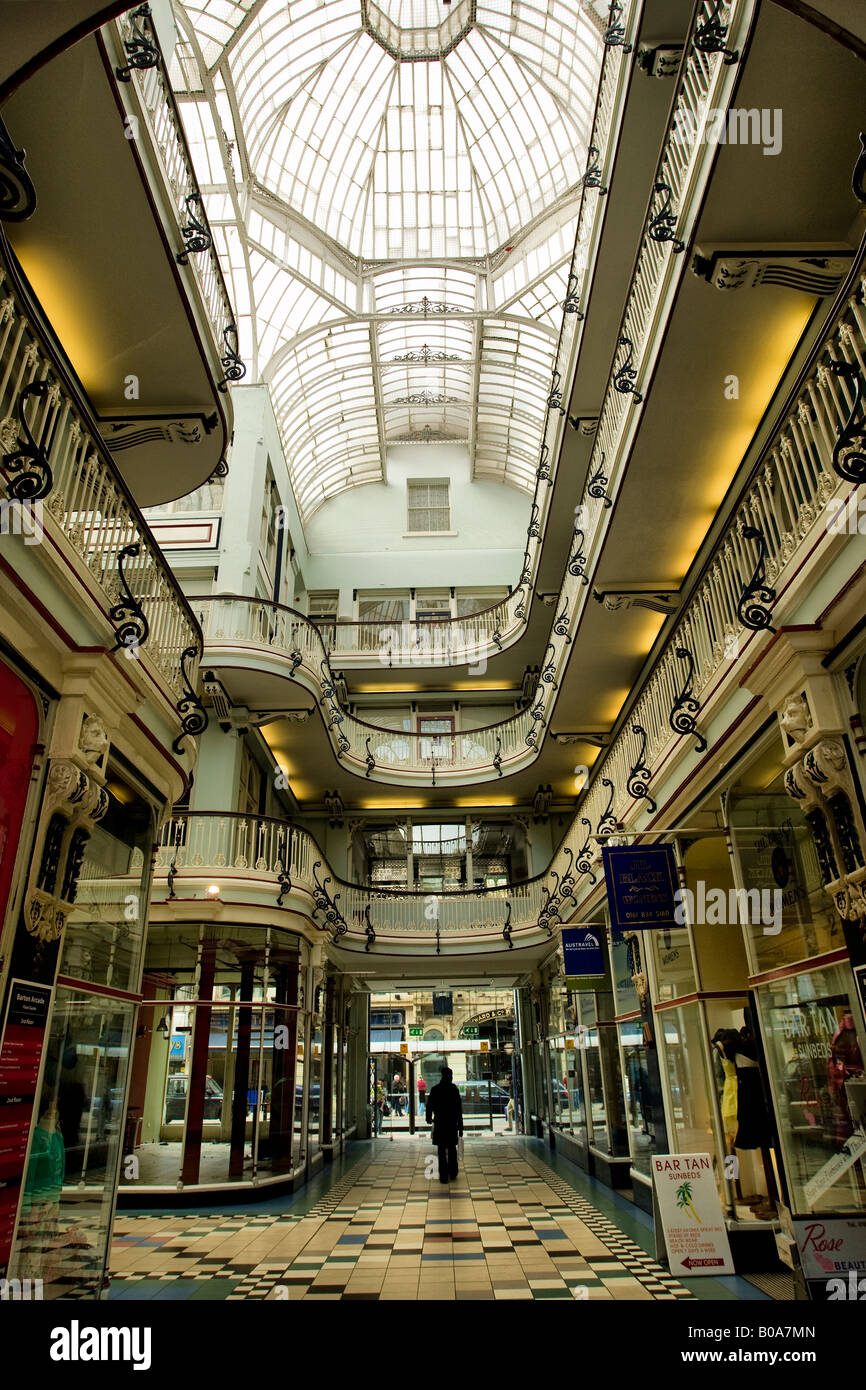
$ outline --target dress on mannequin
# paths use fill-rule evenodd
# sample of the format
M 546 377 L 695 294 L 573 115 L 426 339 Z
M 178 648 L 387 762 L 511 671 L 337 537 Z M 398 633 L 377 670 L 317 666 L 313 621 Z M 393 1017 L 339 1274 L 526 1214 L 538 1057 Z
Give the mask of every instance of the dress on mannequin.
M 832 1107 L 833 1131 L 836 1144 L 841 1146 L 852 1133 L 854 1128 L 845 1087 L 846 1082 L 863 1074 L 864 1068 L 853 1016 L 850 1012 L 844 1012 L 831 1041 L 828 1063 L 828 1089 Z

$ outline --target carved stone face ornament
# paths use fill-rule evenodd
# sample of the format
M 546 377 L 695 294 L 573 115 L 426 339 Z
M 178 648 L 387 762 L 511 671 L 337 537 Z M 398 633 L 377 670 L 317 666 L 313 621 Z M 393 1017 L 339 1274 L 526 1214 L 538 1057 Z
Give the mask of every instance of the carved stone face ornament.
M 803 695 L 790 695 L 785 703 L 781 715 L 781 724 L 786 734 L 798 745 L 802 744 L 806 737 L 812 722 L 807 703 Z

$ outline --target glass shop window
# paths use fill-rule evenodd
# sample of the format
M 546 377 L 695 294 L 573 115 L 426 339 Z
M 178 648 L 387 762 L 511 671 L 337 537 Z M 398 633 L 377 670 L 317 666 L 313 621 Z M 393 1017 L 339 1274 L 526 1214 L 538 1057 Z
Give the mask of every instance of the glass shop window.
M 866 1207 L 866 1044 L 861 1013 L 850 968 L 842 964 L 769 983 L 756 991 L 794 1213 L 806 1214 L 833 1211 L 863 1211 Z
M 132 1005 L 59 987 L 55 996 L 41 1086 L 35 1110 L 16 1241 L 11 1257 L 9 1277 L 42 1279 L 44 1298 L 95 1298 L 99 1293 L 106 1263 L 117 1167 L 124 1131 L 124 1103 L 134 1010 Z
M 649 1058 L 649 1049 L 640 1020 L 632 1020 L 620 1024 L 619 1029 L 623 1063 L 624 1095 L 632 1165 L 635 1170 L 649 1177 L 651 1173 L 650 1159 L 653 1152 L 661 1152 L 663 1126 L 661 1122 L 662 1102 Z

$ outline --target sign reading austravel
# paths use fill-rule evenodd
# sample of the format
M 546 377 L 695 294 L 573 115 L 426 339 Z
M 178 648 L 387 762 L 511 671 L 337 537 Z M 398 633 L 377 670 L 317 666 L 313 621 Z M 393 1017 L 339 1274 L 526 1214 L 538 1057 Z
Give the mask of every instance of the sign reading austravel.
M 676 929 L 680 924 L 676 917 L 677 876 L 673 849 L 669 844 L 639 847 L 601 847 L 612 929 L 617 932 L 652 929 Z
M 669 1154 L 652 1156 L 651 1161 L 657 1201 L 671 1273 L 675 1275 L 702 1276 L 735 1273 L 710 1154 Z
M 605 973 L 605 961 L 600 928 L 592 927 L 579 927 L 575 928 L 563 928 L 561 934 L 565 974 L 566 978 L 603 977 Z

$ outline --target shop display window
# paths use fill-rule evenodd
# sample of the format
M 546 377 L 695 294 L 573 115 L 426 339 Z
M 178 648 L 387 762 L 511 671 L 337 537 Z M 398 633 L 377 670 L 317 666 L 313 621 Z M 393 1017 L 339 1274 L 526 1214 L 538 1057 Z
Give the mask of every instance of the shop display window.
M 823 880 L 813 835 L 798 806 L 785 794 L 780 776 L 766 792 L 731 797 L 730 816 L 733 840 L 746 893 L 750 895 L 749 922 L 745 929 L 756 973 L 807 959 L 845 945 L 840 918 L 823 886 Z
M 153 815 L 150 807 L 126 782 L 110 775 L 107 784 L 110 804 L 101 822 L 94 824 L 85 843 L 74 903 L 64 933 L 59 973 L 86 982 L 130 992 L 137 992 L 141 969 L 150 854 L 153 841 Z
M 797 1213 L 863 1211 L 866 1207 L 866 1040 L 850 967 L 836 965 L 762 985 L 757 993 L 793 1211 Z
M 649 1060 L 650 1042 L 646 1035 L 646 1026 L 638 1019 L 619 1023 L 619 1037 L 623 1066 L 624 1093 L 630 1150 L 634 1170 L 651 1177 L 651 1154 L 664 1151 L 661 1099 Z
M 633 965 L 635 949 L 640 950 L 640 944 L 633 939 L 627 940 L 619 934 L 611 932 L 611 970 L 613 983 L 615 1014 L 619 1016 L 639 1010 L 639 1001 L 633 981 Z
M 692 948 L 688 929 L 684 927 L 645 933 L 653 955 L 656 982 L 655 995 L 656 1002 L 663 1003 L 693 993 L 696 988 L 696 983 Z
M 8 1277 L 42 1280 L 44 1298 L 95 1298 L 102 1286 L 124 1128 L 124 1101 L 134 1016 L 133 1005 L 59 987 L 56 993 L 23 1186 L 18 1227 Z

